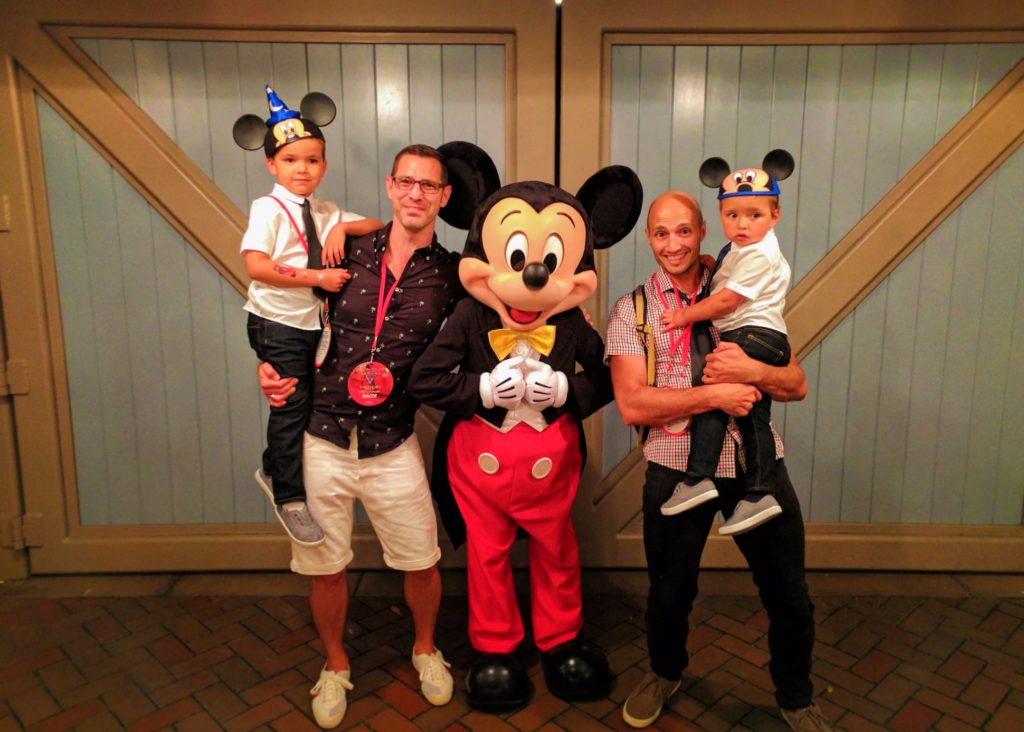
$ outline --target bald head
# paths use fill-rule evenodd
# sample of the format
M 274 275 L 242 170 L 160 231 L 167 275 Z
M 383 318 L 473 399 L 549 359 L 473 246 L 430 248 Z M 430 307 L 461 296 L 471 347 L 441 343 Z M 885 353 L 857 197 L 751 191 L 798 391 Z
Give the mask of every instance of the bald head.
M 703 218 L 700 205 L 693 196 L 685 192 L 672 190 L 665 193 L 654 200 L 650 205 L 647 218 L 647 229 L 650 229 L 652 221 L 656 219 L 658 214 L 664 206 L 674 204 L 680 204 L 689 209 L 693 217 L 693 223 L 698 228 L 703 227 Z

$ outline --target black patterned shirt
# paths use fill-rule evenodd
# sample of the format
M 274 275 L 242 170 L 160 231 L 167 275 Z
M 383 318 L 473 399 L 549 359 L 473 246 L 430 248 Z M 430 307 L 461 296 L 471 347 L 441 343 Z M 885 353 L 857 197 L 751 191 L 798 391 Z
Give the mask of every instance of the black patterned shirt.
M 346 242 L 346 258 L 343 265 L 353 275 L 340 292 L 330 295 L 331 345 L 323 365 L 315 371 L 312 412 L 308 432 L 347 449 L 352 429 L 356 429 L 359 457 L 365 458 L 388 452 L 401 444 L 413 431 L 415 414 L 419 402 L 409 396 L 406 388 L 414 362 L 432 340 L 464 291 L 458 277 L 459 256 L 442 248 L 435 237 L 428 247 L 417 249 L 409 260 L 387 308 L 374 359 L 390 368 L 394 378 L 394 389 L 382 404 L 368 407 L 356 403 L 348 393 L 347 378 L 356 366 L 368 360 L 373 339 L 385 248 L 391 228 L 389 223 L 384 229 Z M 386 269 L 385 295 L 396 281 L 390 270 Z

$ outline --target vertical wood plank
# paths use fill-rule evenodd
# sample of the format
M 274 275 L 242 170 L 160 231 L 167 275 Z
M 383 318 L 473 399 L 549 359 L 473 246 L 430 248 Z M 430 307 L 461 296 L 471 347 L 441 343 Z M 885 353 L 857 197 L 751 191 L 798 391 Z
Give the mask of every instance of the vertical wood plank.
M 389 173 L 394 155 L 410 142 L 409 101 L 409 70 L 407 45 L 381 44 L 376 46 L 375 57 L 377 137 L 377 170 Z
M 872 87 L 870 127 L 864 193 L 864 209 L 868 210 L 874 207 L 882 197 L 898 180 L 899 143 L 906 89 L 906 76 L 909 63 L 909 47 L 905 45 L 878 46 L 876 54 L 874 81 Z
M 475 63 L 473 47 L 446 43 L 442 48 L 443 131 L 445 140 L 475 140 L 476 114 L 474 101 L 475 79 Z
M 899 177 L 903 176 L 934 145 L 942 63 L 942 47 L 935 45 L 912 45 L 907 78 L 907 94 L 900 140 Z
M 136 75 L 134 47 L 131 40 L 123 39 L 101 39 L 97 41 L 98 51 L 98 60 L 94 59 L 110 78 L 134 101 L 138 104 L 138 84 Z
M 627 166 L 635 170 L 638 164 L 639 144 L 640 47 L 636 46 L 614 46 L 612 50 L 612 66 L 613 70 L 610 109 L 611 120 L 610 151 L 610 162 Z M 609 296 L 614 297 L 629 291 L 641 281 L 637 271 L 636 262 L 641 245 L 639 233 L 635 232 L 609 250 L 607 279 Z M 645 209 L 650 203 L 650 190 L 645 186 Z
M 842 62 L 837 112 L 835 160 L 830 187 L 830 216 L 827 240 L 828 250 L 860 220 L 864 212 L 863 198 L 870 120 L 871 83 L 874 70 L 875 49 L 871 46 L 847 46 L 842 49 Z
M 741 48 L 737 127 L 737 155 L 734 166 L 760 166 L 764 156 L 770 149 L 771 125 L 765 122 L 771 119 L 772 105 L 774 46 L 748 46 Z
M 202 522 L 230 522 L 233 518 L 233 506 L 230 445 L 231 411 L 227 400 L 226 363 L 224 344 L 226 338 L 219 275 L 192 247 L 186 247 L 189 306 L 188 316 L 191 320 L 192 352 L 194 363 L 199 451 L 196 456 L 201 466 L 201 485 L 194 487 L 201 496 Z
M 978 366 L 978 352 L 982 311 L 982 294 L 986 277 L 986 248 L 983 244 L 989 237 L 994 189 L 988 181 L 977 189 L 960 207 L 954 263 L 953 281 L 956 288 L 950 293 L 956 300 L 951 304 L 946 349 L 943 356 L 944 368 L 941 398 L 940 426 L 936 474 L 943 482 L 962 489 L 963 519 L 970 523 L 978 521 L 981 509 L 987 518 L 990 514 L 994 486 L 977 484 L 971 480 L 966 468 L 969 443 L 974 375 Z
M 137 523 L 141 516 L 141 505 L 137 491 L 138 469 L 136 453 L 134 404 L 131 395 L 131 380 L 121 250 L 117 232 L 117 215 L 114 198 L 114 171 L 83 138 L 76 136 L 80 192 L 82 204 L 86 254 L 93 309 L 92 337 L 95 341 L 97 372 L 91 377 L 99 381 L 103 430 L 98 444 L 93 444 L 105 457 L 107 466 L 108 522 L 115 524 Z M 79 415 L 88 420 L 92 415 Z
M 706 157 L 716 156 L 724 158 L 732 166 L 736 166 L 739 94 L 740 59 L 741 48 L 734 46 L 711 46 L 708 50 L 704 137 L 703 146 Z M 720 226 L 714 226 L 714 216 L 709 227 L 705 248 L 712 252 L 718 252 L 725 242 Z M 701 204 L 702 210 L 709 213 L 717 211 L 717 191 L 701 186 L 701 193 L 694 192 Z
M 973 94 L 978 62 L 979 44 L 946 44 L 943 49 L 938 116 L 936 123 L 936 141 L 946 134 L 973 106 Z
M 414 44 L 409 46 L 409 77 L 410 137 L 412 142 L 429 144 L 435 147 L 445 142 L 442 110 L 443 104 L 441 50 L 441 46 L 434 44 Z
M 838 521 L 841 513 L 841 488 L 843 481 L 845 430 L 845 413 L 849 395 L 850 346 L 852 339 L 852 322 L 848 317 L 824 340 L 819 349 L 821 353 L 816 405 L 813 474 L 798 475 L 798 479 L 810 482 L 812 512 L 807 513 L 810 519 L 816 521 Z
M 140 501 L 139 524 L 162 524 L 173 523 L 170 508 L 170 467 L 166 434 L 167 410 L 163 368 L 158 332 L 155 326 L 159 321 L 155 291 L 161 252 L 154 252 L 149 206 L 123 178 L 115 175 L 115 184 L 118 238 L 122 245 L 121 253 L 124 277 L 124 301 L 130 357 L 127 361 L 131 369 L 130 383 L 121 385 L 126 391 L 130 388 L 134 409 L 138 463 L 137 487 Z
M 476 141 L 492 158 L 502 181 L 508 180 L 506 172 L 506 120 L 505 97 L 506 81 L 505 58 L 506 49 L 504 45 L 496 44 L 481 44 L 476 46 L 476 86 L 475 91 L 476 121 Z
M 903 480 L 908 489 L 904 497 L 901 515 L 907 520 L 919 522 L 933 521 L 955 523 L 959 521 L 959 503 L 955 495 L 960 489 L 942 479 L 935 481 L 935 452 L 939 426 L 939 400 L 935 397 L 941 393 L 949 314 L 949 295 L 953 288 L 953 264 L 959 215 L 955 212 L 922 245 L 921 275 L 910 386 L 909 430 Z
M 671 163 L 669 188 L 683 191 L 699 196 L 702 186 L 699 180 L 699 168 L 705 158 L 703 146 L 705 114 L 705 88 L 707 69 L 707 49 L 701 46 L 676 46 L 674 61 L 674 83 L 672 105 L 672 126 L 670 142 Z M 645 191 L 645 199 L 648 204 L 661 192 Z
M 849 400 L 846 416 L 844 452 L 844 466 L 840 520 L 866 522 L 871 521 L 872 492 L 879 402 L 886 292 L 883 286 L 875 290 L 859 305 L 853 316 L 853 333 L 851 349 Z
M 212 176 L 210 125 L 207 106 L 208 98 L 204 68 L 202 43 L 189 41 L 170 42 L 171 77 L 177 144 L 185 153 L 208 177 Z
M 160 257 L 160 266 L 157 270 L 156 299 L 160 317 L 158 325 L 162 361 L 164 365 L 164 387 L 168 409 L 167 429 L 171 469 L 171 504 L 174 523 L 202 523 L 202 475 L 199 457 L 201 453 L 199 441 L 196 377 L 191 315 L 187 243 L 155 212 L 151 211 L 154 246 Z
M 174 114 L 168 42 L 155 40 L 134 40 L 133 44 L 135 53 L 138 84 L 138 97 L 139 105 L 154 122 L 173 140 L 177 139 Z
M 267 101 L 264 86 L 269 83 L 273 85 L 273 72 L 271 52 L 271 43 L 237 43 L 238 64 L 240 80 L 241 114 L 254 114 L 264 119 L 269 116 Z M 262 151 L 243 151 L 243 158 L 245 162 L 247 202 L 270 192 L 274 182 L 265 165 L 265 157 Z M 247 213 L 249 209 L 248 204 L 241 209 Z
M 794 256 L 790 263 L 794 286 L 816 264 L 827 251 L 830 214 L 830 184 L 833 174 L 841 56 L 839 46 L 813 47 L 809 51 L 805 117 L 803 125 L 801 176 L 799 186 L 799 219 L 797 223 Z
M 344 101 L 341 76 L 340 49 L 339 44 L 307 44 L 307 59 L 309 79 L 308 86 L 311 91 L 319 91 L 331 97 L 337 107 L 337 116 L 330 125 L 323 129 L 326 141 L 325 155 L 328 163 L 326 172 L 316 195 L 335 202 L 343 209 L 347 209 L 346 198 L 347 189 L 345 183 L 346 159 L 345 152 Z M 363 214 L 371 215 L 375 212 L 359 212 Z
M 346 44 L 342 46 L 342 73 L 344 104 L 344 131 L 346 199 L 351 210 L 362 213 L 380 211 L 387 200 L 382 198 L 383 178 L 390 170 L 390 165 L 386 171 L 379 170 L 377 159 L 376 99 L 374 69 L 374 48 L 368 45 Z
M 241 101 L 240 74 L 238 63 L 237 44 L 225 42 L 203 42 L 203 67 L 205 72 L 209 130 L 208 134 L 211 158 L 210 162 L 212 179 L 242 212 L 248 213 L 250 203 L 246 182 L 246 156 L 260 157 L 260 152 L 253 153 L 241 149 L 234 142 L 231 132 L 235 122 L 244 112 Z
M 106 462 L 101 449 L 96 448 L 103 431 L 102 392 L 96 376 L 99 370 L 93 328 L 93 308 L 78 169 L 76 135 L 72 129 L 47 102 L 37 95 L 36 102 L 41 137 L 60 303 L 70 406 L 75 450 L 75 463 L 80 522 L 84 525 L 104 524 L 109 521 Z
M 789 193 L 783 203 L 783 214 L 775 228 L 782 253 L 792 266 L 795 255 L 797 223 L 800 216 L 799 192 L 801 183 L 801 168 L 803 164 L 802 135 L 807 78 L 808 48 L 804 46 L 776 47 L 773 70 L 773 99 L 771 117 L 771 148 L 779 147 L 789 151 L 794 155 L 797 165 L 793 174 L 784 184 L 784 191 Z
M 649 192 L 649 201 L 668 189 L 670 178 L 670 160 L 666 153 L 672 133 L 673 79 L 673 55 L 671 46 L 641 49 L 639 103 L 643 112 L 638 119 L 638 130 L 639 140 L 636 171 L 644 186 Z M 634 281 L 638 284 L 656 268 L 655 261 L 640 227 L 635 227 Z

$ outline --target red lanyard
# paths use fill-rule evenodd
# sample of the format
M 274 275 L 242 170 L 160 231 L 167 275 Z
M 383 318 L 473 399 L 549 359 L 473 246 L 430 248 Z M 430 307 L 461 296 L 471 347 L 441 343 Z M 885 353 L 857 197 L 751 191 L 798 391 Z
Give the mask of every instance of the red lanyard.
M 381 256 L 381 278 L 378 296 L 378 302 L 374 332 L 374 336 L 370 354 L 370 361 L 372 362 L 375 354 L 379 337 L 382 330 L 386 312 L 399 282 L 399 278 L 395 277 L 395 282 L 387 293 L 386 298 L 384 293 L 386 282 L 387 266 L 385 262 L 385 255 Z
M 693 325 L 691 324 L 679 330 L 678 338 L 673 338 L 670 334 L 670 359 L 674 358 L 676 350 L 682 346 L 681 355 L 681 370 L 685 369 L 688 364 L 689 358 L 689 352 L 692 329 Z M 681 297 L 676 287 L 672 286 L 672 291 L 674 295 L 679 309 L 682 309 L 684 305 Z M 657 288 L 658 294 L 663 306 L 664 310 L 669 310 L 669 304 L 664 294 L 660 288 Z M 687 298 L 687 303 L 692 303 L 699 291 L 699 289 Z
M 267 197 L 272 199 L 278 203 L 284 211 L 290 221 L 291 225 L 308 256 L 309 248 L 306 239 L 301 231 L 292 215 L 284 203 L 276 197 L 272 195 L 268 195 Z

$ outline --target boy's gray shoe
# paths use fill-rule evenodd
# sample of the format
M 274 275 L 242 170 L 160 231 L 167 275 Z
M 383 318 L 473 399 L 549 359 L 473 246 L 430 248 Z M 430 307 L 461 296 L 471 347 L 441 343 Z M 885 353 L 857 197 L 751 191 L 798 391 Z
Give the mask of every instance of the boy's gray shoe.
M 298 544 L 305 546 L 318 546 L 326 539 L 322 529 L 310 513 L 304 500 L 300 508 L 289 509 L 274 503 L 272 484 L 272 479 L 260 469 L 255 474 L 256 482 L 268 497 L 275 510 L 275 514 L 291 539 Z
M 755 501 L 746 498 L 738 502 L 735 509 L 730 517 L 719 529 L 719 533 L 723 535 L 735 535 L 744 533 L 753 529 L 782 513 L 782 509 L 775 498 L 770 495 L 763 495 Z
M 660 508 L 661 514 L 669 516 L 676 515 L 713 499 L 719 495 L 713 481 L 707 477 L 694 483 L 689 478 L 678 483 L 670 497 Z
M 829 732 L 833 729 L 817 705 L 813 704 L 798 710 L 790 710 L 780 709 L 783 717 L 792 729 L 798 732 Z
M 648 672 L 627 698 L 623 707 L 623 719 L 630 726 L 636 728 L 645 728 L 652 724 L 659 716 L 664 705 L 680 686 L 680 681 L 673 681 L 663 678 L 652 672 Z

